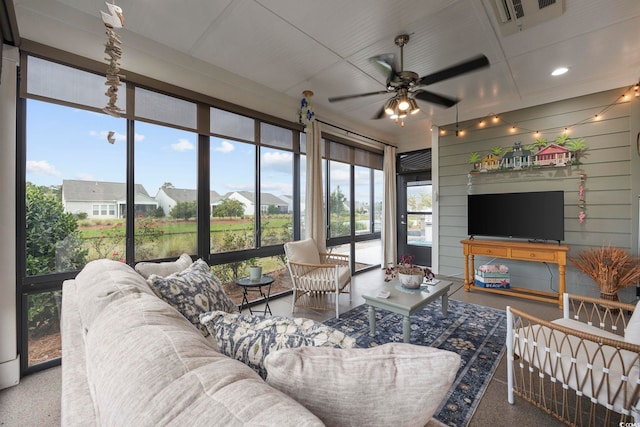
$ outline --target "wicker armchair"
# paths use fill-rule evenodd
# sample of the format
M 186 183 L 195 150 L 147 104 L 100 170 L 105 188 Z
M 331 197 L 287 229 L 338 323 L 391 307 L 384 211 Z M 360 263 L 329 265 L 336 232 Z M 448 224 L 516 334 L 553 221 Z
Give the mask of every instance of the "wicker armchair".
M 311 238 L 305 240 L 289 242 L 284 245 L 285 254 L 287 258 L 287 266 L 291 276 L 293 288 L 292 309 L 292 314 L 297 306 L 302 306 L 324 310 L 333 308 L 326 305 L 326 297 L 333 296 L 335 304 L 336 317 L 339 317 L 339 293 L 348 293 L 351 302 L 350 284 L 351 280 L 351 275 L 349 259 L 348 255 L 325 253 L 320 253 L 315 243 Z
M 586 426 L 622 425 L 627 422 L 640 422 L 639 409 L 640 377 L 640 310 L 635 314 L 633 305 L 574 295 L 564 294 L 563 318 L 549 322 L 507 306 L 507 349 L 508 401 L 513 404 L 515 394 L 569 425 Z

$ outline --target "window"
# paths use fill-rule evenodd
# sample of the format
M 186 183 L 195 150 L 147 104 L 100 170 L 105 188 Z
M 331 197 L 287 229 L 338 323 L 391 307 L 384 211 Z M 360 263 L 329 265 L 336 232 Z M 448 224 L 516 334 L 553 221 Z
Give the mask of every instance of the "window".
M 328 161 L 329 173 L 329 187 L 330 191 L 329 200 L 329 225 L 330 233 L 329 237 L 347 236 L 351 234 L 350 205 L 351 201 L 350 186 L 350 166 L 346 164 L 335 161 Z
M 259 257 L 264 271 L 278 276 L 282 291 L 291 287 L 279 250 L 284 242 L 304 234 L 306 178 L 306 135 L 274 118 L 270 122 L 140 87 L 129 81 L 118 94 L 118 106 L 124 110 L 129 105 L 126 117 L 116 118 L 101 112 L 108 100 L 104 93 L 104 74 L 95 74 L 26 55 L 27 75 L 22 81 L 21 95 L 26 97 L 25 142 L 18 158 L 26 157 L 24 181 L 25 197 L 19 204 L 24 227 L 19 230 L 24 248 L 20 281 L 22 341 L 27 343 L 22 371 L 38 370 L 41 363 L 60 354 L 58 319 L 61 283 L 93 259 L 104 258 L 126 262 L 174 258 L 184 252 L 196 254 L 209 243 L 209 259 L 226 279 L 246 274 L 249 257 Z M 379 246 L 379 201 L 382 185 L 380 167 L 373 165 L 380 156 L 341 143 L 322 139 L 323 202 L 331 222 L 329 245 L 344 253 L 353 253 L 356 244 L 361 255 L 372 245 Z M 198 201 L 205 199 L 208 189 L 210 206 L 198 211 Z M 209 223 L 197 222 L 208 209 Z M 126 94 L 134 93 L 133 103 L 127 103 Z M 373 261 L 361 258 L 357 261 L 364 265 Z M 209 117 L 196 113 L 209 109 Z M 200 145 L 209 137 L 209 147 Z M 200 179 L 208 174 L 208 184 Z
M 247 249 L 255 247 L 254 231 L 255 203 L 255 163 L 256 149 L 255 145 L 223 138 L 211 137 L 210 142 L 211 162 L 210 166 L 211 214 L 210 231 L 211 253 L 219 253 Z
M 293 152 L 270 148 L 264 146 L 259 149 L 261 154 L 260 165 L 260 214 L 260 224 L 261 246 L 267 246 L 285 243 L 293 238 Z M 293 144 L 293 131 L 271 125 L 261 124 L 261 143 L 272 146 L 279 147 L 291 148 Z
M 164 126 L 150 124 L 138 121 L 135 127 L 135 257 L 136 261 L 177 257 L 184 253 L 197 253 L 197 134 Z
M 27 103 L 26 132 L 26 245 L 27 275 L 36 275 L 81 269 L 86 262 L 100 258 L 124 259 L 124 222 L 116 216 L 114 200 L 124 202 L 126 153 L 125 120 L 92 112 L 29 99 Z M 109 131 L 113 131 L 116 141 L 111 145 L 106 138 Z

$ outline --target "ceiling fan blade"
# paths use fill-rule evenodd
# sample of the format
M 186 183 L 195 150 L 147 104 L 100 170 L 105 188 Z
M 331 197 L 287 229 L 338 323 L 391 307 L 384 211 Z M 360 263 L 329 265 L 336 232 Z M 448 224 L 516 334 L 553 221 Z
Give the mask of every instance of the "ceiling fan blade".
M 416 98 L 423 101 L 430 102 L 430 103 L 444 106 L 448 108 L 456 105 L 459 101 L 458 99 L 446 97 L 435 93 L 424 90 L 418 90 L 414 92 L 415 99 Z
M 385 112 L 384 105 L 383 105 L 372 118 L 374 120 L 380 119 L 386 116 Z
M 371 92 L 367 93 L 348 95 L 328 98 L 329 103 L 330 102 L 336 102 L 345 100 L 375 95 L 382 94 L 386 94 L 389 92 L 385 90 L 383 91 Z
M 473 58 L 431 74 L 421 77 L 419 83 L 422 85 L 429 85 L 473 71 L 490 66 L 487 56 L 480 55 Z
M 387 84 L 392 81 L 396 80 L 397 76 L 396 71 L 396 62 L 394 54 L 382 54 L 368 59 L 378 66 L 385 74 L 387 76 L 386 81 Z

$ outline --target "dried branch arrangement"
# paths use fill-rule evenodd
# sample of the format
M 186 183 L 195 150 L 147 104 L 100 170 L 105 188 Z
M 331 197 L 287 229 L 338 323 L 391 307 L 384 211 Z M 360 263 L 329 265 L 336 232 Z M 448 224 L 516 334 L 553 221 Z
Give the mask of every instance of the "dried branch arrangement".
M 609 246 L 586 250 L 579 252 L 575 258 L 569 257 L 570 261 L 578 268 L 593 279 L 600 290 L 601 294 L 610 295 L 616 294 L 620 290 L 635 283 L 640 280 L 640 258 L 631 256 L 626 250 Z
M 121 84 L 120 78 L 125 76 L 120 75 L 120 66 L 119 61 L 122 55 L 121 41 L 114 29 L 123 27 L 124 23 L 124 19 L 122 9 L 114 4 L 106 3 L 110 13 L 101 12 L 102 19 L 106 29 L 106 33 L 108 38 L 105 47 L 106 59 L 109 63 L 106 73 L 106 81 L 105 83 L 108 87 L 105 94 L 109 99 L 107 106 L 102 111 L 115 117 L 120 117 L 123 110 L 116 105 L 118 88 Z

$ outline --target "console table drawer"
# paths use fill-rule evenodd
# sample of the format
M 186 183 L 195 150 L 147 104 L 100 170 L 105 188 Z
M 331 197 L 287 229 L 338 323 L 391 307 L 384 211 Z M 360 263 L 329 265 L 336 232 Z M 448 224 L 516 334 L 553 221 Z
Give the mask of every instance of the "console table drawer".
M 552 262 L 556 260 L 556 256 L 555 252 L 537 251 L 534 250 L 518 249 L 513 248 L 512 251 L 512 257 L 520 259 L 528 260 L 547 261 Z
M 507 248 L 495 247 L 490 247 L 476 246 L 471 248 L 471 254 L 478 255 L 484 255 L 496 257 L 503 257 L 507 256 Z

